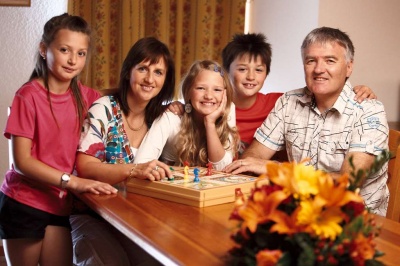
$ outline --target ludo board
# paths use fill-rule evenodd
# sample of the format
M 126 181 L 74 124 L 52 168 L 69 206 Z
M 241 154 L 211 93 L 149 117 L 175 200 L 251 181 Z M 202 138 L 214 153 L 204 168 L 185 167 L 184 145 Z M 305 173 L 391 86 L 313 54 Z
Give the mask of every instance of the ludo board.
M 242 193 L 247 196 L 254 187 L 254 183 L 257 177 L 243 175 L 239 174 L 235 175 L 217 171 L 211 168 L 211 173 L 208 174 L 209 169 L 201 167 L 190 167 L 185 177 L 184 167 L 179 167 L 172 171 L 174 178 L 173 180 L 164 179 L 160 181 L 153 181 L 137 179 L 133 178 L 126 184 L 128 192 L 135 193 L 171 201 L 193 206 L 203 207 L 226 203 L 235 201 L 237 193 Z M 194 172 L 194 168 L 198 169 L 199 182 L 194 182 L 195 177 Z

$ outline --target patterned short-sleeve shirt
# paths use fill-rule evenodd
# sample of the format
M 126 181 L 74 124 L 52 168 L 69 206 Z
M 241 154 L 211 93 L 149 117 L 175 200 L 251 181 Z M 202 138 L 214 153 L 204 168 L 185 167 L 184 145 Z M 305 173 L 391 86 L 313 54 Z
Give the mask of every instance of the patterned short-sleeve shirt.
M 126 133 L 124 129 L 122 117 L 122 112 L 116 98 L 112 96 L 104 96 L 93 103 L 89 110 L 90 123 L 86 119 L 84 126 L 84 131 L 81 135 L 80 143 L 78 151 L 91 155 L 99 159 L 103 162 L 113 164 L 120 164 L 133 163 L 135 150 L 131 147 Z
M 378 100 L 366 100 L 360 104 L 353 100 L 355 95 L 350 84 L 346 83 L 333 107 L 321 114 L 315 104 L 313 95 L 307 88 L 303 88 L 285 93 L 277 102 L 273 110 L 255 134 L 255 138 L 261 143 L 272 150 L 281 150 L 286 148 L 289 160 L 297 162 L 310 157 L 310 163 L 314 168 L 330 172 L 340 172 L 346 154 L 350 152 L 363 152 L 375 155 L 379 155 L 384 149 L 388 150 L 388 128 L 386 116 L 383 105 Z M 376 213 L 385 216 L 389 194 L 386 184 L 387 178 L 387 164 L 385 164 L 379 172 L 369 177 L 362 186 L 360 194 L 364 198 L 366 205 Z

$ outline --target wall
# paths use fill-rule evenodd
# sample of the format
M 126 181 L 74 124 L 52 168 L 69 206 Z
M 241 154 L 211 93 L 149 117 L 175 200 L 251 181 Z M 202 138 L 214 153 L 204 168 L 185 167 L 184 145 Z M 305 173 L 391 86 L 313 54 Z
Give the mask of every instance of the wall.
M 1 76 L 0 83 L 0 89 L 1 93 L 0 102 L 0 123 L 1 133 L 4 131 L 7 117 L 7 109 L 11 104 L 14 95 L 17 89 L 29 78 L 34 66 L 34 56 L 39 44 L 43 27 L 46 21 L 53 16 L 64 13 L 67 9 L 67 0 L 31 0 L 31 7 L 0 7 L 0 38 L 1 42 L 0 51 L 0 59 L 1 57 L 0 69 Z M 4 175 L 8 168 L 8 143 L 6 138 L 1 134 L 0 141 L 0 151 L 2 155 L 0 161 L 0 181 L 2 182 Z
M 319 19 L 319 25 L 321 25 L 339 28 L 349 34 L 355 47 L 355 61 L 354 70 L 350 80 L 353 85 L 358 84 L 365 84 L 372 88 L 378 96 L 378 99 L 383 102 L 388 119 L 388 121 L 400 121 L 400 15 L 400 1 L 396 0 L 374 1 L 376 0 L 337 0 L 333 1 L 329 0 L 320 0 Z
M 272 58 L 271 71 L 266 80 L 263 87 L 262 92 L 283 92 L 305 86 L 300 49 L 302 41 L 309 31 L 318 26 L 318 0 L 302 0 L 298 1 L 288 0 L 251 0 L 250 32 L 261 32 L 265 34 L 272 47 Z
M 396 0 L 377 1 L 373 0 L 300 0 L 296 1 L 286 0 L 249 0 L 251 7 L 250 32 L 262 32 L 266 34 L 273 48 L 273 57 L 271 71 L 262 90 L 263 92 L 286 91 L 300 87 L 305 84 L 300 54 L 300 46 L 303 39 L 311 29 L 321 26 L 327 26 L 339 28 L 349 34 L 355 46 L 355 68 L 349 81 L 354 85 L 361 84 L 369 86 L 377 93 L 378 99 L 384 103 L 387 115 L 389 121 L 400 121 L 400 15 L 400 1 Z

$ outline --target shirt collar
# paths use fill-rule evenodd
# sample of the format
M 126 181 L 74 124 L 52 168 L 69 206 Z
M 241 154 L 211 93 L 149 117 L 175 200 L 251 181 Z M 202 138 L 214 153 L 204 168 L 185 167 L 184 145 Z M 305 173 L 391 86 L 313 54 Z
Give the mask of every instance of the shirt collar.
M 334 104 L 329 110 L 335 110 L 339 112 L 341 114 L 343 113 L 346 107 L 346 105 L 353 91 L 352 92 L 352 87 L 349 81 L 347 81 L 344 86 L 338 98 Z M 307 105 L 312 109 L 316 110 L 316 105 L 315 98 L 312 92 L 306 87 L 303 88 L 303 93 L 298 99 L 299 102 L 303 105 Z

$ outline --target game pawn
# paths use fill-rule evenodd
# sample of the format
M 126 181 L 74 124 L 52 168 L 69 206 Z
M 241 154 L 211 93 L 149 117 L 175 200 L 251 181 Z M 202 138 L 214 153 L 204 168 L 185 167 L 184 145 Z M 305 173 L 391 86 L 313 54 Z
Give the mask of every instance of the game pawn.
M 207 165 L 207 169 L 206 176 L 211 176 L 212 174 L 212 164 L 213 163 L 209 162 L 205 165 Z
M 194 168 L 193 172 L 194 174 L 194 178 L 193 182 L 198 183 L 196 182 L 200 182 L 199 175 L 199 171 L 201 171 L 197 168 Z

